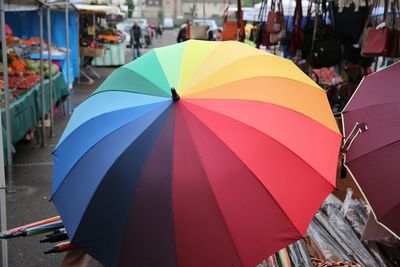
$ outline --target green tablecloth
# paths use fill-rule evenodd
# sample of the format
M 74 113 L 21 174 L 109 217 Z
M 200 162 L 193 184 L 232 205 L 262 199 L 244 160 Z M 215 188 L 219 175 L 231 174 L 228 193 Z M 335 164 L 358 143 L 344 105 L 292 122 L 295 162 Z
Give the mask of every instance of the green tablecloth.
M 95 57 L 93 61 L 93 65 L 96 66 L 120 66 L 125 64 L 126 47 L 126 43 L 124 42 L 120 44 L 108 44 L 104 46 L 106 47 L 105 54 L 101 57 Z
M 30 128 L 34 128 L 41 117 L 41 91 L 40 84 L 36 84 L 35 86 L 26 92 L 17 96 L 10 105 L 11 137 L 12 143 L 14 144 L 23 138 Z M 62 74 L 58 73 L 53 79 L 54 94 L 53 98 L 55 102 L 59 100 L 63 97 L 69 95 L 69 90 Z M 5 109 L 1 108 L 2 123 L 3 129 L 3 141 L 5 160 L 7 159 L 6 154 L 7 148 L 5 132 Z M 50 111 L 49 81 L 50 80 L 44 80 L 44 86 L 46 98 L 46 112 Z

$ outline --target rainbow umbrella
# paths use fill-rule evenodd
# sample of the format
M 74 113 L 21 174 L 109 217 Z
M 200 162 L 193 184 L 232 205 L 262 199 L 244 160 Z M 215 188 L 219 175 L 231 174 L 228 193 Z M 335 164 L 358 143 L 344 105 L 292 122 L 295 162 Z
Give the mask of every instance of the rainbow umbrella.
M 54 152 L 55 162 L 52 199 L 60 214 L 72 244 L 86 252 L 106 266 L 254 266 L 270 255 L 303 236 L 315 212 L 335 185 L 336 169 L 341 137 L 324 91 L 290 61 L 258 50 L 237 42 L 190 41 L 153 50 L 136 60 L 114 71 L 98 89 L 75 110 Z

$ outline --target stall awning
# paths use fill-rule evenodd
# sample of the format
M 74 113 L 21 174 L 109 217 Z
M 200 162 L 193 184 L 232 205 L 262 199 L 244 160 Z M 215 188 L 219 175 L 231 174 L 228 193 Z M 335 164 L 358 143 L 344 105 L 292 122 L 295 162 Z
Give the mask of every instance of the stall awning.
M 80 14 L 81 13 L 89 13 L 104 14 L 108 14 L 123 15 L 123 14 L 119 8 L 115 6 L 107 5 L 97 5 L 79 4 L 75 4 L 74 6 L 76 7 Z

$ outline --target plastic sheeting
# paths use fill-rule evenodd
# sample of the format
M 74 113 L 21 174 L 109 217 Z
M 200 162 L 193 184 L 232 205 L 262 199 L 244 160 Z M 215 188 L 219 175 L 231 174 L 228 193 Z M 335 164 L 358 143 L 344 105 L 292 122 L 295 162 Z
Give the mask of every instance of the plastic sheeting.
M 334 232 L 335 230 L 347 244 L 349 246 L 353 249 L 355 254 L 354 256 L 357 261 L 365 266 L 370 267 L 378 266 L 375 260 L 364 246 L 360 240 L 354 232 L 350 226 L 345 220 L 340 211 L 332 205 L 328 205 L 326 208 L 326 212 L 329 218 L 330 222 L 334 228 Z
M 12 29 L 14 35 L 22 38 L 39 37 L 39 16 L 37 11 L 21 11 L 19 12 L 6 12 L 6 22 Z M 78 29 L 78 20 L 76 12 L 69 12 L 69 40 L 71 69 L 70 70 L 70 82 L 72 85 L 74 78 L 79 78 L 79 53 L 78 40 L 79 36 Z M 61 11 L 51 11 L 52 31 L 52 43 L 57 46 L 65 48 L 66 44 L 65 35 L 65 12 Z M 47 39 L 47 17 L 44 13 L 44 38 Z M 67 80 L 67 74 L 66 70 L 63 70 L 64 79 Z
M 310 267 L 314 266 L 312 265 L 310 257 L 303 240 L 300 240 L 288 246 L 288 250 L 290 258 L 293 264 L 293 266 L 299 266 Z
M 349 260 L 349 257 L 347 255 L 337 243 L 326 231 L 314 218 L 310 224 L 308 230 L 307 228 L 307 233 L 310 237 L 315 243 L 325 258 L 331 260 L 336 261 L 343 260 Z

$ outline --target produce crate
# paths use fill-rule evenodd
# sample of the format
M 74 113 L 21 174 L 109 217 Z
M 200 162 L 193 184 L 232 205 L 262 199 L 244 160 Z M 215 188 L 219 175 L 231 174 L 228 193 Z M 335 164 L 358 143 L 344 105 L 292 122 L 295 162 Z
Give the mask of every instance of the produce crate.
M 104 52 L 105 52 L 104 48 L 94 48 L 84 47 L 80 47 L 80 55 L 82 56 L 95 57 L 99 57 L 103 56 Z

